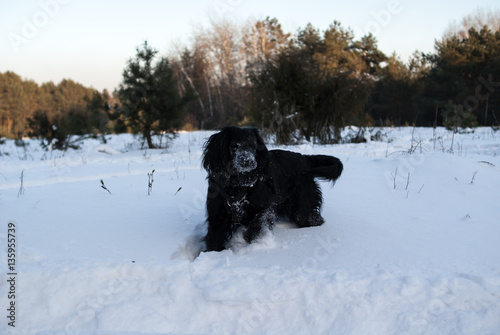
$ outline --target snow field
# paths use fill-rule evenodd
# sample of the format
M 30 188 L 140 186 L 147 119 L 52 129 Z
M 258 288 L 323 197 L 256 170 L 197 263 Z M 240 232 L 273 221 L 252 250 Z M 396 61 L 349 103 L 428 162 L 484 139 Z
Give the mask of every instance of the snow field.
M 436 137 L 429 128 L 383 128 L 384 141 L 328 146 L 305 144 L 284 148 L 306 154 L 332 154 L 344 162 L 344 172 L 334 187 L 321 181 L 324 199 L 323 216 L 327 222 L 321 227 L 295 229 L 285 222 L 279 222 L 273 232 L 257 243 L 224 251 L 198 254 L 197 238 L 203 235 L 205 212 L 206 183 L 200 160 L 202 145 L 211 132 L 181 133 L 168 150 L 141 150 L 130 135 L 111 136 L 107 144 L 88 139 L 80 150 L 63 153 L 42 151 L 35 140 L 29 140 L 26 152 L 9 140 L 0 146 L 0 277 L 0 309 L 5 311 L 9 304 L 7 276 L 7 223 L 15 222 L 17 229 L 17 319 L 15 328 L 8 326 L 5 316 L 0 325 L 1 334 L 432 334 L 498 334 L 500 329 L 500 233 L 498 197 L 500 186 L 500 136 L 488 128 L 481 128 L 470 134 L 455 134 L 453 152 L 449 152 L 452 134 L 440 128 Z M 147 195 L 147 173 L 155 170 L 151 196 Z M 24 191 L 19 195 L 22 170 Z M 101 179 L 110 193 L 101 188 Z

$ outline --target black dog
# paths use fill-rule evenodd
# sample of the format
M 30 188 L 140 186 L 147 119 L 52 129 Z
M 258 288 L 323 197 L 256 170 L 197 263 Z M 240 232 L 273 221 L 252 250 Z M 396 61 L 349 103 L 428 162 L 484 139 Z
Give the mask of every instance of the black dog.
M 286 216 L 299 227 L 319 226 L 325 222 L 320 213 L 322 198 L 321 191 L 314 177 L 335 182 L 342 173 L 343 166 L 339 158 L 323 155 L 306 155 L 280 150 L 268 151 L 257 129 L 249 128 L 225 127 L 218 133 L 211 136 L 205 144 L 203 156 L 203 167 L 207 170 L 209 183 L 207 196 L 208 230 L 205 239 L 206 251 L 220 251 L 228 247 L 233 236 L 240 233 L 248 244 L 262 235 L 264 231 L 272 229 L 277 216 Z

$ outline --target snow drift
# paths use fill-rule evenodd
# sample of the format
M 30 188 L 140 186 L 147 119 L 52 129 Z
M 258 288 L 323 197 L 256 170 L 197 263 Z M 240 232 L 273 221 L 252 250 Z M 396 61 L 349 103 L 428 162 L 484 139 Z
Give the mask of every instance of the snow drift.
M 130 135 L 111 136 L 105 145 L 93 140 L 86 140 L 81 150 L 64 152 L 42 152 L 36 140 L 26 140 L 27 147 L 20 147 L 10 140 L 0 145 L 0 308 L 4 311 L 0 327 L 1 334 L 444 334 L 498 334 L 500 330 L 500 209 L 497 202 L 500 186 L 500 135 L 487 127 L 468 134 L 456 134 L 452 144 L 452 134 L 443 129 L 381 129 L 385 141 L 317 147 L 308 143 L 285 149 L 306 154 L 332 154 L 344 162 L 344 173 L 334 187 L 322 182 L 325 224 L 320 227 L 296 229 L 283 222 L 258 243 L 221 252 L 199 253 L 199 242 L 205 217 L 206 175 L 200 164 L 202 145 L 210 132 L 181 133 L 168 150 L 140 150 Z M 16 297 L 9 298 L 8 223 L 14 223 L 16 228 Z M 16 307 L 15 327 L 10 327 L 7 310 L 13 300 Z M 155 170 L 151 193 L 148 197 L 148 174 Z

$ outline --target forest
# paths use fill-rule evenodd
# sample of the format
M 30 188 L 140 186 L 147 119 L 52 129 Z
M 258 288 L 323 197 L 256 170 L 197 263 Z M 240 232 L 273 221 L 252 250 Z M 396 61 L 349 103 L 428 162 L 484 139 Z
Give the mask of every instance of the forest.
M 8 71 L 0 74 L 0 138 L 41 137 L 46 148 L 65 149 L 77 145 L 72 139 L 89 136 L 99 136 L 105 141 L 105 134 L 128 132 L 141 134 L 150 149 L 161 145 L 153 138 L 181 130 L 213 129 L 226 125 L 257 126 L 266 134 L 273 134 L 277 144 L 292 144 L 304 139 L 320 143 L 338 143 L 343 141 L 339 133 L 344 126 L 354 125 L 361 128 L 380 126 L 445 126 L 456 131 L 477 126 L 490 126 L 498 130 L 500 118 L 500 21 L 498 13 L 483 18 L 480 11 L 464 19 L 435 41 L 435 52 L 426 54 L 416 51 L 406 63 L 395 53 L 387 55 L 378 49 L 376 38 L 370 34 L 357 39 L 351 30 L 334 21 L 327 30 L 321 31 L 310 24 L 294 33 L 285 32 L 278 20 L 271 18 L 239 25 L 227 20 L 212 21 L 209 27 L 195 29 L 190 46 L 176 47 L 176 52 L 164 57 L 146 41 L 137 48 L 137 53 L 125 65 L 121 84 L 112 92 L 95 90 L 67 78 L 56 85 L 52 82 L 39 84 Z M 361 135 L 350 140 L 363 140 Z

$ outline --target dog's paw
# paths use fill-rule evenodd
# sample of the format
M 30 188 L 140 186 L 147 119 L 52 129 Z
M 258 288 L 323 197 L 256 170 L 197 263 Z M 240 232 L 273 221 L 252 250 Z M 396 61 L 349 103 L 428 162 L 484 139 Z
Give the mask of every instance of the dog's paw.
M 321 213 L 312 213 L 308 218 L 306 221 L 306 225 L 304 226 L 311 227 L 316 226 L 320 226 L 324 224 L 324 218 L 319 214 Z
M 206 235 L 206 223 L 197 226 L 192 234 L 187 237 L 185 241 L 180 244 L 178 250 L 171 255 L 170 259 L 179 259 L 193 261 L 200 255 L 200 253 L 206 250 L 206 244 L 204 240 L 204 236 Z

